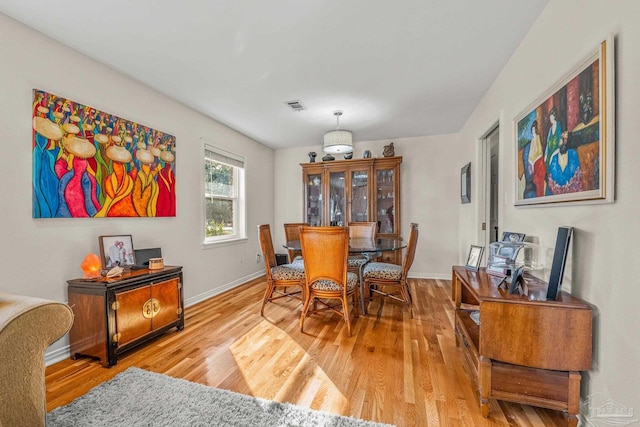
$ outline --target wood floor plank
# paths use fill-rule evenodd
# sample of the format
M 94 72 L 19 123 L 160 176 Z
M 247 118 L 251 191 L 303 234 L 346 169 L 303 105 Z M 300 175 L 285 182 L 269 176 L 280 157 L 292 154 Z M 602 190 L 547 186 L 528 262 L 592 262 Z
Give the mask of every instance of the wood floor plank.
M 485 418 L 481 415 L 477 390 L 462 362 L 462 354 L 456 346 L 450 280 L 411 279 L 410 284 L 414 305 L 412 319 L 402 303 L 376 297 L 369 303 L 369 315 L 353 319 L 351 338 L 347 334 L 345 322 L 340 316 L 330 313 L 313 314 L 306 319 L 304 333 L 299 332 L 300 301 L 290 298 L 282 298 L 265 306 L 265 318 L 259 315 L 265 285 L 264 278 L 258 278 L 225 293 L 185 309 L 185 329 L 179 332 L 174 330 L 121 356 L 116 366 L 107 369 L 92 359 L 65 360 L 46 368 L 47 410 L 64 405 L 131 366 L 137 367 L 236 392 L 398 426 L 558 426 L 567 424 L 559 412 L 505 402 L 490 401 L 490 417 Z

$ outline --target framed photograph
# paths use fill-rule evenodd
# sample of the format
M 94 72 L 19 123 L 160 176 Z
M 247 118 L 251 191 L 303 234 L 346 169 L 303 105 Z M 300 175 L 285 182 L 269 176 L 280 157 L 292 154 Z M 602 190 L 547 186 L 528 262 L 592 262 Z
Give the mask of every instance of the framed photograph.
M 478 271 L 482 258 L 483 250 L 484 252 L 484 247 L 482 246 L 471 245 L 467 261 L 465 266 L 466 268 L 474 271 Z
M 461 170 L 461 203 L 463 204 L 470 203 L 471 187 L 471 163 L 467 163 Z
M 568 203 L 612 203 L 614 199 L 614 134 L 614 39 L 612 34 L 559 81 L 514 119 L 515 145 L 515 206 Z
M 134 266 L 136 264 L 135 259 L 135 254 L 132 241 L 132 235 L 111 235 L 107 236 L 99 236 L 99 241 L 101 261 L 103 269 L 110 269 L 117 266 L 125 268 Z
M 526 235 L 525 233 L 503 232 L 502 237 L 500 241 L 507 242 L 523 242 Z

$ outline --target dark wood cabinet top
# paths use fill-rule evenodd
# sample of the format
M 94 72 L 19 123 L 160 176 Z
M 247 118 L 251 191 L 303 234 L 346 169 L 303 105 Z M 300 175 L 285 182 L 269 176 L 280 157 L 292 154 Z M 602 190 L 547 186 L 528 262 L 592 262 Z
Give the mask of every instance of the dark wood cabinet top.
M 150 281 L 181 272 L 182 268 L 181 266 L 165 266 L 164 268 L 156 270 L 143 269 L 135 270 L 126 270 L 119 276 L 108 278 L 104 276 L 90 279 L 86 278 L 80 278 L 72 279 L 67 281 L 68 285 L 73 286 L 106 287 L 124 285 L 137 281 Z
M 520 304 L 527 304 L 546 305 L 558 307 L 563 307 L 591 309 L 590 305 L 584 301 L 574 297 L 570 294 L 564 291 L 560 292 L 556 300 L 547 300 L 546 296 L 548 284 L 544 281 L 531 275 L 525 275 L 527 290 L 527 295 L 514 294 L 510 294 L 507 288 L 498 286 L 502 279 L 498 277 L 486 273 L 486 269 L 482 268 L 477 271 L 470 270 L 462 266 L 454 266 L 453 271 L 467 284 L 466 288 L 478 302 L 486 300 L 493 300 L 498 299 L 504 302 L 514 302 Z

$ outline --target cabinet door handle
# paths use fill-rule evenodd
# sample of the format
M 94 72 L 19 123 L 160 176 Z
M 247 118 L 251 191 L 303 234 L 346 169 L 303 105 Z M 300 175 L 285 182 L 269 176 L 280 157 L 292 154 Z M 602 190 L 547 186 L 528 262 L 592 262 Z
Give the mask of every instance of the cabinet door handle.
M 144 303 L 142 310 L 143 317 L 150 319 L 154 318 L 161 310 L 161 306 L 159 301 L 155 298 L 151 298 Z

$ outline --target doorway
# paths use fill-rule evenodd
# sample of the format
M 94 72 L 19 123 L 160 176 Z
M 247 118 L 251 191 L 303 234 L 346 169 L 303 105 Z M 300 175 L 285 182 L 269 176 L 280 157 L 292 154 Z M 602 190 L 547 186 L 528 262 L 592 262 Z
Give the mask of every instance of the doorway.
M 499 172 L 500 168 L 499 159 L 499 125 L 495 124 L 481 140 L 483 157 L 482 162 L 484 171 L 483 178 L 484 197 L 482 201 L 483 208 L 483 216 L 481 236 L 482 243 L 485 248 L 485 255 L 488 254 L 490 243 L 497 241 L 499 238 L 499 220 L 500 216 L 499 185 Z

